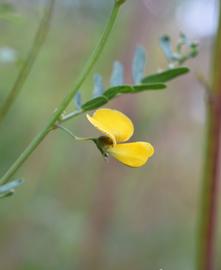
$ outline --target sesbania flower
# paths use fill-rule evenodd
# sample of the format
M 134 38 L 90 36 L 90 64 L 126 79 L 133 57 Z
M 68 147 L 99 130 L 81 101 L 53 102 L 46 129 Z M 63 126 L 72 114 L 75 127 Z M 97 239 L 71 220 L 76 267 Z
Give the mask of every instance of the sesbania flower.
M 92 116 L 88 115 L 86 116 L 92 125 L 104 134 L 104 135 L 95 140 L 94 141 L 101 152 L 106 157 L 110 154 L 119 161 L 124 164 L 131 167 L 140 167 L 144 165 L 147 161 L 154 153 L 154 148 L 150 143 L 146 142 L 140 142 L 124 143 L 130 139 L 134 132 L 134 127 L 132 121 L 125 115 L 119 111 L 105 108 L 96 110 Z

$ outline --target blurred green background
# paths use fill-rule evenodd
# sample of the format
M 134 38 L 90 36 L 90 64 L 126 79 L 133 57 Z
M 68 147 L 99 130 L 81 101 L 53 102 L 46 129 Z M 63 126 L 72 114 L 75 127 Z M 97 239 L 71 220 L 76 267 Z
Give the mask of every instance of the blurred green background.
M 210 72 L 210 61 L 217 20 L 216 2 L 212 0 L 134 0 L 128 1 L 122 11 L 106 48 L 94 71 L 102 74 L 108 87 L 113 61 L 117 59 L 125 65 L 126 81 L 131 83 L 131 63 L 136 45 L 143 45 L 148 53 L 148 65 L 145 73 L 154 72 L 160 68 L 165 68 L 167 64 L 159 47 L 159 37 L 166 33 L 177 39 L 181 30 L 191 38 L 200 42 L 200 56 L 188 63 L 191 68 L 192 73 L 170 83 L 166 91 L 150 92 L 132 96 L 123 96 L 108 104 L 109 107 L 118 109 L 130 116 L 136 126 L 133 140 L 147 140 L 155 146 L 156 153 L 146 166 L 139 169 L 130 169 L 111 159 L 106 163 L 93 144 L 88 142 L 74 142 L 71 138 L 59 131 L 50 134 L 18 172 L 16 176 L 26 179 L 25 183 L 14 196 L 0 201 L 0 255 L 1 269 L 8 270 L 68 270 L 72 269 L 83 270 L 194 270 L 194 264 L 198 202 L 201 185 L 201 176 L 205 119 L 204 90 L 196 78 L 196 73 L 203 73 L 208 79 Z M 49 35 L 26 83 L 22 92 L 0 129 L 0 171 L 2 175 L 46 122 L 48 117 L 71 87 L 101 33 L 114 0 L 57 0 Z M 30 47 L 46 2 L 41 0 L 0 1 L 0 4 L 11 3 L 14 9 L 12 17 L 0 17 L 0 103 L 4 100 L 15 80 L 22 63 Z M 78 136 L 90 136 L 98 134 L 87 122 L 84 115 L 66 125 Z M 89 99 L 93 87 L 91 74 L 81 90 L 84 100 Z M 217 270 L 221 268 L 220 248 L 218 245 Z M 221 239 L 220 231 L 217 246 Z

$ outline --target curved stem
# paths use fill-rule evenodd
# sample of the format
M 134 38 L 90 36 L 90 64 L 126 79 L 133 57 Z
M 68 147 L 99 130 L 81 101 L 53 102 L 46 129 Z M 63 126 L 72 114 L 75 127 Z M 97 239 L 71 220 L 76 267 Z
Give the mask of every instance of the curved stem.
M 92 140 L 93 141 L 97 139 L 93 137 L 79 137 L 75 135 L 67 128 L 59 124 L 57 124 L 57 128 L 61 129 L 63 131 L 68 135 L 74 139 L 76 141 L 90 141 Z
M 221 55 L 221 2 L 220 0 L 219 25 L 214 48 L 212 82 L 212 87 L 208 101 L 207 108 L 207 124 L 206 145 L 204 169 L 203 184 L 201 199 L 200 219 L 199 228 L 198 252 L 197 257 L 197 270 L 214 270 L 215 244 L 215 239 L 217 219 L 217 214 L 218 186 L 221 161 L 220 152 L 221 144 L 220 140 L 221 136 L 221 61 L 220 63 Z
M 61 129 L 63 131 L 68 135 L 74 139 L 74 140 L 78 140 L 78 137 L 73 134 L 69 129 L 59 124 L 57 124 L 57 128 Z
M 35 138 L 31 143 L 18 158 L 15 162 L 3 176 L 0 182 L 3 183 L 7 183 L 11 177 L 21 166 L 48 134 L 55 126 L 57 121 L 60 119 L 62 114 L 66 108 L 72 100 L 77 91 L 78 91 L 95 64 L 103 50 L 110 34 L 119 11 L 121 4 L 116 1 L 112 10 L 111 14 L 104 31 L 99 41 L 97 46 L 90 57 L 83 70 L 73 87 L 73 88 L 69 93 L 63 100 L 54 113 L 50 118 L 48 122 L 44 128 Z
M 10 109 L 20 92 L 27 78 L 30 73 L 34 63 L 36 59 L 45 40 L 48 33 L 49 27 L 50 22 L 55 1 L 56 0 L 50 0 L 46 8 L 43 16 L 40 23 L 34 39 L 33 44 L 22 67 L 14 84 L 6 99 L 0 108 L 0 122 L 2 121 Z

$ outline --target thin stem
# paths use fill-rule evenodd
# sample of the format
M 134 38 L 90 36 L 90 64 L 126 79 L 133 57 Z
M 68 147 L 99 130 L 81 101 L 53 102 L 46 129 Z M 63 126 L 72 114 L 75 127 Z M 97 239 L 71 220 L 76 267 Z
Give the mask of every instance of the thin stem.
M 96 138 L 91 137 L 87 137 L 83 138 L 84 137 L 79 137 L 75 135 L 67 128 L 59 124 L 57 124 L 57 128 L 61 129 L 63 131 L 74 139 L 74 140 L 79 141 L 90 141 L 90 140 L 94 141 Z
M 11 90 L 6 98 L 6 99 L 0 108 L 0 122 L 3 122 L 2 121 L 8 112 L 15 101 L 21 90 L 26 80 L 32 69 L 34 63 L 39 53 L 42 46 L 46 39 L 48 32 L 53 9 L 55 1 L 56 0 L 50 0 L 45 10 L 34 39 L 33 44 L 25 60 L 16 80 Z
M 220 63 L 221 55 L 221 2 L 220 0 L 219 25 L 214 48 L 212 82 L 212 86 L 210 98 L 208 99 L 207 110 L 207 123 L 206 146 L 204 168 L 203 183 L 201 199 L 200 219 L 199 228 L 198 252 L 197 257 L 197 270 L 214 270 L 215 246 L 215 239 L 217 220 L 217 211 L 218 189 L 220 167 L 221 163 L 220 156 L 220 150 L 221 144 L 220 140 L 221 134 L 221 61 Z
M 83 111 L 79 110 L 80 111 L 75 111 L 63 116 L 60 120 L 60 123 L 63 123 L 67 121 L 80 115 L 84 113 Z
M 66 108 L 72 100 L 77 91 L 78 91 L 95 64 L 103 50 L 110 34 L 119 11 L 121 4 L 116 1 L 112 10 L 111 14 L 104 31 L 99 41 L 97 46 L 90 57 L 83 70 L 73 87 L 73 88 L 69 93 L 63 100 L 54 113 L 50 118 L 44 129 L 39 133 L 31 143 L 18 158 L 1 179 L 0 183 L 7 183 L 11 177 L 21 166 L 48 134 L 56 125 L 56 124 L 60 119 L 62 114 Z
M 59 124 L 57 124 L 57 128 L 61 129 L 63 131 L 70 136 L 75 140 L 78 140 L 78 137 L 73 134 L 69 129 Z

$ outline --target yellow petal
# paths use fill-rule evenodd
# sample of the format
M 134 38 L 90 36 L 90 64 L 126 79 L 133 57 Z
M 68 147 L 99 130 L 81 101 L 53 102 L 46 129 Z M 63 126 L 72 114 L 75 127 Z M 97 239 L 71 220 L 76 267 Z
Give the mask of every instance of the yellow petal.
M 144 142 L 136 142 L 132 143 L 118 144 L 116 145 L 108 148 L 108 151 L 111 155 L 124 164 L 131 167 L 139 167 L 144 165 L 147 161 L 154 153 L 154 149 L 152 145 L 148 143 Z
M 116 145 L 116 140 L 115 136 L 111 133 L 110 134 L 109 130 L 105 127 L 98 121 L 89 115 L 87 113 L 87 118 L 91 124 L 95 127 L 100 131 L 111 139 L 113 143 L 113 145 Z
M 94 126 L 103 133 L 112 139 L 113 143 L 116 144 L 116 142 L 124 142 L 128 140 L 133 134 L 134 130 L 133 124 L 129 118 L 125 115 L 119 111 L 110 109 L 98 109 L 93 115 L 92 117 L 88 115 L 87 116 L 88 119 L 93 126 Z

